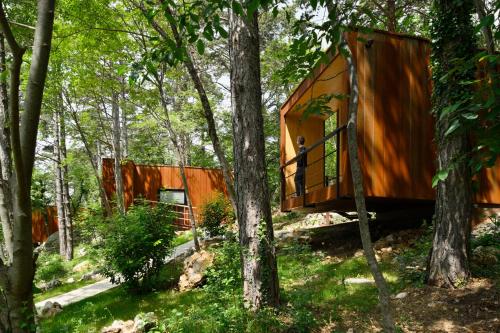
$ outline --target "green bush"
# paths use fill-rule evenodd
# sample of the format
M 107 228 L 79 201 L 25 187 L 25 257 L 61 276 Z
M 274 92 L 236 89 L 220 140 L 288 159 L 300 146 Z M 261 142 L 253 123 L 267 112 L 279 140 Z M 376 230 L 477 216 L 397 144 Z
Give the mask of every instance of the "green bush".
M 227 227 L 235 221 L 235 215 L 230 202 L 222 193 L 218 193 L 213 200 L 209 201 L 202 207 L 201 212 L 201 226 L 204 231 L 211 237 L 223 235 Z
M 214 261 L 212 266 L 208 269 L 206 274 L 207 278 L 207 282 L 204 288 L 213 294 L 220 294 L 216 297 L 221 298 L 230 295 L 242 295 L 242 289 L 243 283 L 241 275 L 241 269 L 240 246 L 236 238 L 232 234 L 228 234 L 229 236 L 227 240 L 223 242 L 221 247 L 214 249 Z
M 37 268 L 35 277 L 36 281 L 44 281 L 48 282 L 56 278 L 60 278 L 66 274 L 67 272 L 66 268 L 63 262 L 63 260 L 59 254 L 49 254 L 43 251 L 37 261 Z
M 107 223 L 102 233 L 103 243 L 102 253 L 104 258 L 103 274 L 111 278 L 112 282 L 117 283 L 125 282 L 125 286 L 135 291 L 146 291 L 155 288 L 154 283 L 157 279 L 162 267 L 164 266 L 166 257 L 170 254 L 172 247 L 172 241 L 175 235 L 173 227 L 174 215 L 169 207 L 162 205 L 152 207 L 146 204 L 139 204 L 131 207 L 125 215 L 116 215 Z

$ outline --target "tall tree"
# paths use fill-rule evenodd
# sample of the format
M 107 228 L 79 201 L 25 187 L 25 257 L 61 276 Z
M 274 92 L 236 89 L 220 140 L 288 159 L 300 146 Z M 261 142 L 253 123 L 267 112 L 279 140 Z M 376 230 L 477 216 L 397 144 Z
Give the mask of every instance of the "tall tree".
M 0 331 L 17 333 L 35 331 L 33 295 L 32 290 L 36 258 L 33 254 L 32 241 L 30 192 L 39 120 L 50 52 L 54 18 L 55 0 L 39 0 L 37 4 L 37 18 L 28 77 L 24 97 L 24 111 L 20 115 L 20 104 L 19 100 L 21 67 L 26 48 L 21 46 L 13 33 L 5 12 L 3 1 L 0 1 L 0 28 L 7 42 L 12 59 L 10 70 L 10 81 L 8 89 L 8 110 L 3 109 L 1 113 L 10 119 L 10 133 L 6 133 L 4 127 L 0 128 L 2 141 L 9 135 L 13 167 L 8 178 L 9 189 L 3 192 L 0 198 L 2 202 L 0 206 L 3 232 L 6 241 L 8 257 L 0 260 Z M 13 216 L 12 220 L 2 221 L 6 216 Z M 3 142 L 2 147 L 8 146 L 8 142 Z M 7 188 L 2 185 L 2 190 Z M 12 201 L 12 206 L 7 205 Z
M 71 200 L 69 195 L 68 172 L 67 158 L 66 137 L 66 130 L 63 106 L 62 93 L 57 97 L 58 102 L 54 114 L 54 135 L 55 139 L 54 148 L 54 160 L 55 164 L 54 169 L 55 174 L 56 204 L 58 219 L 58 227 L 59 237 L 60 255 L 70 261 L 73 257 L 73 249 Z
M 474 80 L 475 71 L 473 67 L 460 67 L 457 63 L 457 59 L 466 60 L 472 58 L 476 50 L 473 27 L 471 21 L 471 16 L 474 6 L 472 0 L 457 1 L 453 0 L 435 0 L 433 4 L 434 8 L 432 30 L 432 52 L 431 57 L 433 68 L 433 110 L 436 122 L 437 166 L 440 178 L 437 187 L 433 241 L 430 255 L 427 280 L 429 284 L 442 287 L 456 287 L 468 279 L 470 275 L 469 264 L 469 241 L 471 228 L 472 198 L 471 173 L 465 156 L 471 155 L 467 130 L 455 131 L 460 113 L 465 111 L 461 109 L 451 113 L 450 106 L 464 99 L 465 95 L 472 95 L 472 88 L 463 86 L 461 82 Z
M 125 214 L 124 187 L 123 183 L 121 163 L 122 161 L 121 138 L 122 140 L 121 127 L 120 115 L 119 102 L 119 94 L 115 92 L 112 92 L 112 99 L 111 103 L 112 111 L 112 134 L 113 138 L 112 145 L 113 149 L 114 165 L 114 174 L 116 190 L 116 197 L 117 207 L 120 214 Z
M 265 148 L 262 109 L 262 95 L 261 90 L 258 12 L 251 9 L 245 2 L 235 1 L 242 8 L 242 12 L 231 11 L 230 15 L 231 101 L 233 116 L 233 126 L 235 186 L 240 243 L 242 247 L 242 265 L 244 286 L 243 294 L 246 305 L 253 310 L 258 310 L 266 305 L 275 306 L 279 304 L 279 292 L 276 257 L 274 245 L 272 219 L 265 161 Z

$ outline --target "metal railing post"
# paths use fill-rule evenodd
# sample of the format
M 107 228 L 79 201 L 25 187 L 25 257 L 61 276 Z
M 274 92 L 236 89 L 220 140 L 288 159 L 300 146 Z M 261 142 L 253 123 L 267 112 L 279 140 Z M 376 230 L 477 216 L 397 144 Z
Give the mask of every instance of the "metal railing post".
M 336 138 L 336 176 L 335 174 L 336 180 L 336 197 L 338 200 L 339 196 L 340 187 L 339 180 L 339 172 L 340 152 L 340 133 L 337 133 Z

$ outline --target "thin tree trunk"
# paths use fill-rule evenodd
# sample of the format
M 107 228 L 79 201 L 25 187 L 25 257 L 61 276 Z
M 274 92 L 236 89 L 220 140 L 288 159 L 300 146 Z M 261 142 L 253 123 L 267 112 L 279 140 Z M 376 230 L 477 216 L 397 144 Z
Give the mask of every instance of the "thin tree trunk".
M 255 311 L 259 310 L 264 306 L 277 306 L 279 302 L 279 287 L 269 193 L 265 160 L 265 147 L 263 126 L 259 42 L 258 14 L 256 11 L 250 18 L 245 15 L 239 16 L 235 13 L 231 12 L 230 20 L 231 92 L 234 150 L 234 161 L 236 198 L 242 261 L 243 289 L 243 295 L 246 306 Z M 240 4 L 245 7 L 244 3 Z
M 118 210 L 121 214 L 125 214 L 124 191 L 122 172 L 121 165 L 121 143 L 120 141 L 121 137 L 119 104 L 118 103 L 118 94 L 113 93 L 112 100 L 112 122 L 113 142 L 114 164 L 114 169 L 116 192 L 116 198 Z
M 10 265 L 13 255 L 12 251 L 13 249 L 13 208 L 10 183 L 12 179 L 12 168 L 10 138 L 10 122 L 8 100 L 8 92 L 5 80 L 1 80 L 0 83 L 0 163 L 1 170 L 0 175 L 0 219 L 2 224 L 3 244 L 0 244 L 3 253 L 0 258 Z M 0 34 L 0 74 L 4 74 L 7 69 L 6 66 L 5 40 L 3 34 Z
M 342 42 L 340 46 L 345 50 L 344 54 L 347 64 L 349 76 L 350 91 L 349 100 L 349 117 L 347 125 L 348 148 L 356 206 L 358 215 L 360 232 L 364 253 L 378 289 L 380 306 L 383 319 L 382 324 L 385 332 L 395 332 L 395 328 L 390 305 L 390 295 L 388 287 L 378 265 L 373 248 L 369 227 L 363 185 L 363 176 L 360 165 L 358 153 L 357 132 L 358 92 L 359 92 L 356 66 L 349 46 L 344 35 L 342 35 Z
M 87 137 L 80 124 L 78 117 L 74 111 L 70 113 L 80 137 L 80 138 L 84 145 L 86 153 L 88 157 L 92 167 L 96 180 L 98 184 L 99 193 L 101 204 L 106 216 L 112 216 L 112 211 L 111 206 L 105 192 L 103 182 L 101 177 L 102 173 L 102 163 L 100 149 L 100 145 L 98 141 L 97 146 L 97 161 L 94 161 L 94 156 L 91 150 Z M 71 105 L 70 100 L 67 104 Z
M 66 220 L 63 195 L 63 174 L 62 167 L 61 144 L 61 127 L 60 110 L 57 108 L 54 113 L 54 133 L 55 137 L 54 152 L 54 164 L 56 197 L 56 204 L 58 219 L 59 247 L 59 253 L 64 259 L 66 256 L 66 247 L 67 243 L 66 236 L 67 235 L 66 228 Z
M 12 58 L 10 73 L 9 98 L 10 134 L 14 169 L 11 186 L 13 205 L 13 228 L 12 257 L 10 262 L 6 264 L 0 259 L 0 284 L 3 296 L 0 300 L 2 307 L 0 318 L 1 322 L 0 326 L 4 331 L 16 333 L 34 332 L 36 329 L 32 289 L 35 269 L 36 256 L 33 255 L 32 239 L 31 216 L 32 211 L 30 193 L 38 127 L 50 52 L 53 27 L 55 0 L 39 0 L 37 8 L 37 20 L 30 67 L 26 87 L 24 109 L 20 122 L 19 93 L 20 71 L 25 49 L 19 46 L 13 34 L 3 8 L 3 2 L 0 0 L 0 27 L 8 43 Z M 5 128 L 0 128 L 3 133 Z
M 165 116 L 165 125 L 168 132 L 170 140 L 175 149 L 178 160 L 183 185 L 188 207 L 191 227 L 195 248 L 196 251 L 200 251 L 200 247 L 197 232 L 195 216 L 193 210 L 190 194 L 184 168 L 185 164 L 185 152 L 183 151 L 176 132 L 174 130 L 171 123 L 169 114 L 168 105 L 163 86 L 163 73 L 155 75 L 157 86 L 160 96 L 162 106 Z M 175 104 L 174 107 L 175 110 Z
M 190 220 L 193 237 L 195 248 L 196 251 L 200 251 L 200 247 L 198 237 L 196 225 L 196 221 L 192 205 L 189 188 L 188 186 L 187 179 L 185 173 L 185 167 L 184 162 L 180 161 L 179 163 L 180 171 L 186 197 L 187 205 L 188 205 L 189 217 Z
M 65 257 L 67 261 L 73 259 L 73 235 L 71 203 L 71 198 L 69 194 L 68 171 L 68 166 L 66 162 L 67 155 L 66 140 L 66 130 L 62 94 L 61 94 L 60 98 L 61 102 L 60 123 L 60 156 L 62 164 L 61 167 L 61 172 L 62 196 L 64 212 L 65 222 L 65 237 L 66 241 L 65 252 Z
M 120 109 L 120 120 L 121 126 L 120 130 L 121 144 L 121 154 L 122 158 L 127 158 L 128 154 L 128 142 L 127 109 L 126 100 L 125 83 L 124 78 L 120 78 L 121 86 L 122 86 L 121 97 L 122 101 Z
M 486 46 L 486 51 L 487 49 L 488 54 L 493 55 L 495 54 L 495 45 L 492 31 L 490 26 L 483 26 L 481 29 Z M 482 21 L 486 16 L 485 4 L 483 0 L 474 0 L 474 3 L 476 11 L 478 15 L 479 20 Z
M 387 30 L 391 32 L 396 32 L 396 27 L 397 23 L 396 16 L 396 7 L 395 0 L 387 0 Z
M 189 74 L 197 92 L 201 102 L 208 128 L 208 133 L 210 138 L 216 155 L 221 167 L 228 195 L 234 210 L 236 211 L 237 207 L 236 202 L 236 197 L 233 182 L 233 178 L 231 168 L 226 158 L 218 136 L 213 112 L 203 83 L 200 77 L 197 69 L 193 61 L 190 51 L 188 50 L 183 62 Z M 184 43 L 176 25 L 174 22 L 169 21 L 170 27 L 175 41 L 178 48 L 184 47 Z M 164 29 L 152 18 L 150 21 L 153 27 L 163 39 L 170 39 Z M 174 14 L 169 6 L 165 6 L 165 0 L 158 0 L 165 8 L 168 14 L 172 15 Z M 135 2 L 136 7 L 141 9 L 143 13 L 147 13 L 145 7 Z

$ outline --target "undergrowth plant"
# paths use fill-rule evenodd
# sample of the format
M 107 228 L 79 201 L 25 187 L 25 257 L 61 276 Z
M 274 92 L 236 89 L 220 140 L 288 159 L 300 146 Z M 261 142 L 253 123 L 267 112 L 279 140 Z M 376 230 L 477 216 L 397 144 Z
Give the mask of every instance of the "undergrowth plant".
M 211 237 L 223 235 L 228 227 L 235 221 L 235 214 L 229 200 L 222 193 L 218 193 L 215 197 L 204 205 L 201 210 L 201 228 Z
M 105 263 L 102 268 L 104 275 L 110 278 L 113 283 L 125 282 L 125 286 L 135 291 L 147 291 L 155 288 L 154 283 L 172 249 L 172 241 L 175 235 L 173 225 L 174 215 L 169 207 L 164 205 L 151 206 L 147 204 L 137 204 L 130 207 L 125 215 L 116 214 L 102 229 L 103 246 L 102 251 Z

